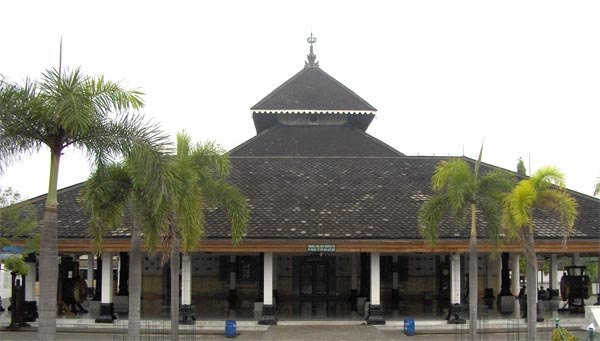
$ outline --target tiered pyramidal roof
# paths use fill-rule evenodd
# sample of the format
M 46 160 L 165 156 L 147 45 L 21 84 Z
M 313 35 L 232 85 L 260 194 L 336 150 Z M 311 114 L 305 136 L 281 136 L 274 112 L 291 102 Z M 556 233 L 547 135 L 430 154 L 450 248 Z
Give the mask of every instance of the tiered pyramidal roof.
M 311 35 L 308 39 L 310 50 L 304 68 L 270 93 L 251 108 L 257 136 L 231 151 L 231 156 L 398 156 L 402 154 L 365 132 L 378 111 L 365 100 L 321 69 L 314 53 L 313 46 L 317 39 Z
M 376 114 L 376 109 L 363 99 L 319 68 L 312 46 L 317 39 L 310 37 L 311 49 L 303 69 L 251 108 L 258 135 L 230 151 L 232 166 L 230 182 L 239 188 L 247 199 L 251 217 L 244 241 L 286 240 L 304 244 L 307 240 L 350 240 L 407 241 L 408 244 L 423 240 L 418 231 L 418 216 L 421 205 L 432 196 L 431 177 L 440 161 L 454 159 L 450 157 L 406 156 L 368 134 L 366 130 Z M 83 186 L 79 184 L 59 191 L 58 232 L 61 239 L 87 238 L 88 219 L 83 213 L 79 204 L 80 192 Z M 570 238 L 589 242 L 595 247 L 600 236 L 600 200 L 570 191 L 579 204 L 579 214 Z M 543 211 L 536 217 L 536 237 L 542 243 L 557 243 L 562 240 L 564 227 L 549 212 Z M 228 240 L 231 236 L 227 217 L 221 209 L 206 209 L 206 236 L 209 241 Z M 455 221 L 446 219 L 440 228 L 440 238 L 447 240 L 469 240 L 469 231 Z M 130 238 L 130 216 L 122 227 L 110 232 L 108 239 Z M 42 216 L 45 196 L 29 200 Z M 485 237 L 485 225 L 481 220 L 478 225 L 478 236 Z M 482 164 L 482 172 L 493 170 L 494 166 Z M 462 157 L 473 165 L 475 160 Z

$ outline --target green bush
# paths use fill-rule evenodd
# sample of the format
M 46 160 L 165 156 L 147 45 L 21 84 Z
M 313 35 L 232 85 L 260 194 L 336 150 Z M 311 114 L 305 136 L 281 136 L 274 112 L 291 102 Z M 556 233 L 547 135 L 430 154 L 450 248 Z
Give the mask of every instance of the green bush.
M 28 269 L 23 259 L 20 255 L 13 255 L 3 261 L 4 267 L 11 272 L 15 272 L 19 275 L 23 276 L 27 275 Z
M 552 341 L 578 341 L 577 337 L 576 337 L 564 328 L 562 327 L 558 327 L 553 330 L 552 335 Z

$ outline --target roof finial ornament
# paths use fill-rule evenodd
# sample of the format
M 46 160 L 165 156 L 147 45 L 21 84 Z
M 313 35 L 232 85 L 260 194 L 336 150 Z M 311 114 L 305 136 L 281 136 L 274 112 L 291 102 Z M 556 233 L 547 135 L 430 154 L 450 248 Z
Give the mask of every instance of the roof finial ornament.
M 308 61 L 305 62 L 305 67 L 319 67 L 318 62 L 314 61 L 316 60 L 316 56 L 313 51 L 313 43 L 314 45 L 317 41 L 317 37 L 313 37 L 313 34 L 311 30 L 311 35 L 307 39 L 307 41 L 310 45 L 310 51 L 308 55 L 307 56 Z

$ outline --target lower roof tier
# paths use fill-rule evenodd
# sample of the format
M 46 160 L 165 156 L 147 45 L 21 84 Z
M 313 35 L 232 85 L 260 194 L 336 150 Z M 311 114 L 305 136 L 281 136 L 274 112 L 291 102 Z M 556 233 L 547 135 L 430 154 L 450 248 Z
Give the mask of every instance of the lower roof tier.
M 231 157 L 233 166 L 230 181 L 241 189 L 251 210 L 251 216 L 245 240 L 409 240 L 422 241 L 417 224 L 418 213 L 421 206 L 432 194 L 430 187 L 431 176 L 437 164 L 449 157 Z M 79 196 L 83 183 L 59 190 L 58 227 L 59 239 L 87 238 L 88 220 L 83 213 L 79 203 Z M 597 241 L 600 236 L 600 200 L 571 191 L 579 206 L 579 213 L 570 239 Z M 222 211 L 218 209 L 206 209 L 206 241 L 228 239 L 230 235 L 229 227 Z M 547 240 L 563 238 L 563 229 L 559 222 L 545 211 L 536 213 L 535 230 L 536 238 Z M 440 239 L 468 239 L 469 229 L 445 219 L 440 228 Z M 130 238 L 130 219 L 126 216 L 123 226 L 111 232 L 107 238 Z M 45 195 L 29 201 L 42 213 Z M 485 225 L 479 221 L 479 237 L 485 237 Z M 482 170 L 494 168 L 483 164 Z M 464 158 L 467 162 L 474 163 L 472 159 Z

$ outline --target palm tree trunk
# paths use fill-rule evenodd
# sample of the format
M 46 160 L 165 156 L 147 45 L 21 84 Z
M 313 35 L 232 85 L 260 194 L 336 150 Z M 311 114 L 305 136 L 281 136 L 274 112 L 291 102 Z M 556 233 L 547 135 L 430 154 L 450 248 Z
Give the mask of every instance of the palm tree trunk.
M 469 311 L 470 315 L 469 320 L 469 331 L 471 340 L 476 340 L 477 330 L 478 283 L 478 267 L 477 244 L 476 212 L 476 208 L 474 204 L 471 204 L 471 228 L 469 244 Z
M 142 258 L 141 251 L 140 223 L 138 218 L 134 216 L 133 223 L 133 228 L 131 240 L 130 260 L 129 271 L 129 300 L 128 327 L 128 340 L 139 341 L 140 339 L 141 315 L 141 286 L 142 282 L 141 267 L 142 269 L 141 262 Z
M 175 341 L 179 339 L 178 329 L 179 325 L 179 285 L 180 287 L 179 278 L 179 269 L 180 265 L 179 256 L 179 241 L 174 232 L 171 242 L 170 258 L 171 280 L 171 305 L 170 309 L 171 323 L 171 340 Z
M 60 152 L 51 151 L 51 159 L 49 183 L 49 188 L 42 225 L 40 247 L 40 262 L 39 266 L 40 286 L 40 314 L 38 334 L 38 339 L 42 341 L 55 340 L 56 336 L 57 286 L 58 288 L 58 258 L 57 235 L 57 182 L 60 156 Z
M 527 259 L 527 321 L 528 327 L 527 340 L 536 340 L 537 309 L 537 257 L 535 249 L 535 245 L 532 227 L 525 227 L 526 245 L 525 252 Z

